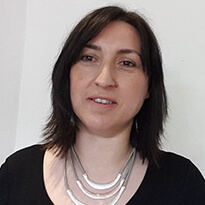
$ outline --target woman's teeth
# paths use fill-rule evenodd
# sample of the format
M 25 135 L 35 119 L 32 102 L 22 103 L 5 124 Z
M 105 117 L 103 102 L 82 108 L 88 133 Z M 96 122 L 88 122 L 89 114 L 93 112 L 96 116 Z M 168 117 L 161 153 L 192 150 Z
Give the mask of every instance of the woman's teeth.
M 92 100 L 95 102 L 105 104 L 112 104 L 112 101 L 111 101 L 104 99 L 96 98 Z

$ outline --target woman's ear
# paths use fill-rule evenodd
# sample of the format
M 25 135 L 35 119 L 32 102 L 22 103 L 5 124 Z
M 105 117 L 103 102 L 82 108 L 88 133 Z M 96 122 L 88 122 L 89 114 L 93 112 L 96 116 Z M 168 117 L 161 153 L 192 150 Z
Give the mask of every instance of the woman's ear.
M 145 98 L 146 99 L 148 99 L 150 97 L 149 92 L 148 90 L 146 95 Z

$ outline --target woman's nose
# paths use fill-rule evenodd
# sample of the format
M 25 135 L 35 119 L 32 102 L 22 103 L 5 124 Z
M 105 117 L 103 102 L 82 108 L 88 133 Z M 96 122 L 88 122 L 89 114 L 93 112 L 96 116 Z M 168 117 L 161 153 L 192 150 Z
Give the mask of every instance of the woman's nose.
M 118 87 L 117 80 L 116 82 L 116 77 L 114 71 L 111 67 L 111 65 L 103 65 L 95 81 L 95 84 L 98 86 L 100 86 L 104 88 L 111 87 Z

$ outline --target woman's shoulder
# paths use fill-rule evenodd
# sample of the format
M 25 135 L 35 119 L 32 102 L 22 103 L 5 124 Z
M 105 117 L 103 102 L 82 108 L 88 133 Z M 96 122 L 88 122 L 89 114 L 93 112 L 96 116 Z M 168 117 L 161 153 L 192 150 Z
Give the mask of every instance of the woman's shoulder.
M 21 167 L 22 165 L 24 169 L 27 166 L 37 164 L 41 165 L 42 163 L 43 158 L 45 151 L 43 148 L 43 146 L 39 144 L 35 144 L 37 145 L 28 146 L 30 147 L 23 148 L 15 152 L 8 157 L 5 162 L 10 169 L 14 169 L 14 171 L 16 167 Z
M 162 176 L 162 179 L 167 182 L 169 181 L 169 183 L 178 186 L 178 188 L 180 184 L 181 190 L 185 189 L 187 193 L 195 193 L 197 189 L 198 190 L 198 194 L 203 193 L 204 197 L 203 198 L 205 201 L 205 181 L 203 176 L 199 170 L 191 160 L 187 158 L 174 153 L 169 152 L 165 152 L 163 151 L 161 155 L 161 157 L 159 161 L 159 168 L 158 168 L 160 176 Z
M 176 165 L 180 167 L 183 167 L 189 165 L 189 166 L 191 165 L 192 167 L 193 163 L 190 161 L 191 160 L 183 156 L 172 152 L 162 151 L 161 152 L 159 159 L 159 163 L 161 167 L 163 167 L 172 166 L 177 168 Z
M 139 191 L 140 198 L 141 196 L 143 200 L 150 203 L 143 203 L 146 204 L 195 204 L 200 205 L 204 204 L 205 198 L 205 181 L 202 175 L 196 166 L 189 159 L 174 153 L 162 151 L 158 160 L 158 166 L 149 166 L 143 182 Z M 153 201 L 149 201 L 151 197 Z
M 9 204 L 44 204 L 38 201 L 49 201 L 44 188 L 43 179 L 43 162 L 45 150 L 44 150 L 42 145 L 32 145 L 34 146 L 27 147 L 16 152 L 7 158 L 5 162 L 2 166 L 0 170 L 0 184 L 3 186 L 0 186 L 0 203 L 7 204 L 7 200 Z M 31 203 L 32 200 L 35 203 Z M 47 204 L 49 203 L 44 203 Z
M 183 171 L 187 171 L 187 169 L 191 169 L 198 170 L 198 169 L 192 161 L 188 158 L 178 154 L 172 152 L 162 151 L 160 156 L 159 159 L 159 167 L 162 169 L 166 169 L 174 171 L 174 170 L 179 171 L 181 170 L 183 173 Z
M 162 151 L 159 160 L 159 169 L 163 171 L 167 172 L 171 175 L 179 176 L 180 178 L 180 175 L 184 176 L 184 174 L 194 174 L 199 176 L 202 178 L 203 178 L 202 174 L 200 172 L 193 162 L 189 159 L 181 155 L 170 152 Z
M 37 151 L 43 151 L 43 146 L 45 145 L 41 144 L 33 144 L 35 145 L 31 145 L 20 149 L 14 152 L 11 156 L 20 154 L 24 152 L 37 152 L 35 151 L 39 152 Z

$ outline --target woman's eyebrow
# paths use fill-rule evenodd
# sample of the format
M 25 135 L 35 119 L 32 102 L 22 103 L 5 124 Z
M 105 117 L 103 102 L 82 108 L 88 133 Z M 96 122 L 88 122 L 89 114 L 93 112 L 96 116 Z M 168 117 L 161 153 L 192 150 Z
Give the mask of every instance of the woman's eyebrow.
M 134 53 L 138 55 L 140 58 L 141 56 L 141 55 L 137 50 L 131 49 L 121 49 L 116 53 L 119 54 L 127 54 Z M 87 48 L 92 49 L 97 51 L 101 51 L 101 48 L 99 46 L 92 44 L 88 44 L 84 47 Z
M 101 48 L 99 46 L 92 44 L 88 44 L 84 47 L 86 48 L 89 48 L 97 51 L 101 51 Z
M 141 54 L 137 51 L 133 49 L 121 49 L 116 53 L 121 54 L 127 54 L 134 53 L 138 55 L 140 58 L 141 56 Z

